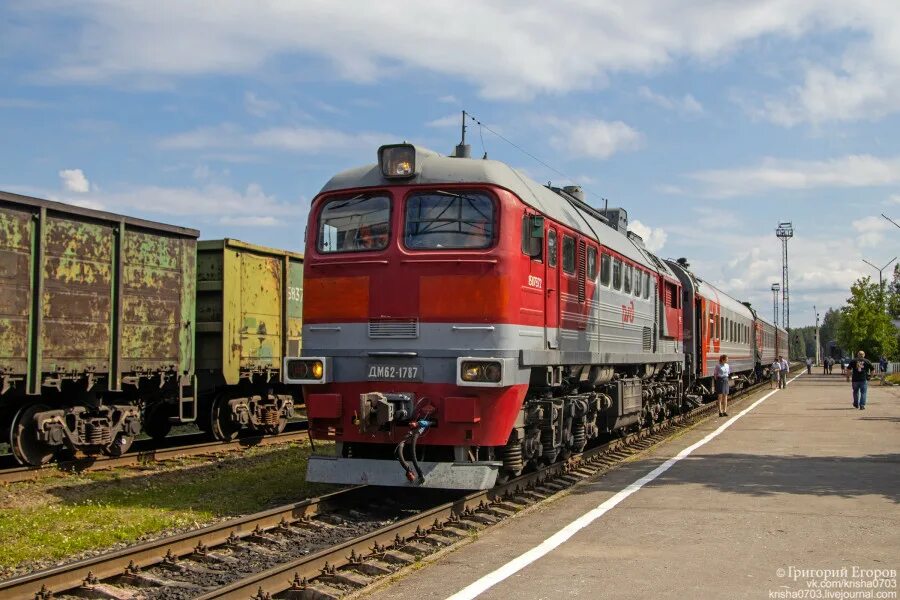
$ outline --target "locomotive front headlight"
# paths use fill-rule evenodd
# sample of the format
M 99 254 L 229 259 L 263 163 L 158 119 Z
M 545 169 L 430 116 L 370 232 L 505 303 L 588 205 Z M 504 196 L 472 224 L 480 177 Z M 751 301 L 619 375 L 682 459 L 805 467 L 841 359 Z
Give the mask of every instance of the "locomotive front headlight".
M 474 382 L 475 381 L 479 381 L 482 373 L 482 368 L 479 364 L 470 362 L 468 363 L 463 363 L 461 371 L 461 376 L 464 381 Z
M 501 381 L 502 375 L 502 368 L 500 362 L 490 361 L 465 361 L 461 363 L 460 373 L 460 377 L 463 381 L 477 383 L 497 383 Z
M 416 161 L 416 154 L 414 146 L 407 144 L 399 144 L 401 145 L 383 146 L 379 149 L 379 161 L 384 178 L 408 178 L 415 175 Z
M 325 363 L 330 359 L 316 358 L 306 358 L 286 357 L 284 361 L 284 383 L 295 384 L 303 384 L 326 383 L 330 381 L 329 375 L 330 371 L 330 367 Z
M 314 379 L 321 379 L 324 373 L 324 367 L 322 361 L 313 361 L 309 369 L 311 374 Z

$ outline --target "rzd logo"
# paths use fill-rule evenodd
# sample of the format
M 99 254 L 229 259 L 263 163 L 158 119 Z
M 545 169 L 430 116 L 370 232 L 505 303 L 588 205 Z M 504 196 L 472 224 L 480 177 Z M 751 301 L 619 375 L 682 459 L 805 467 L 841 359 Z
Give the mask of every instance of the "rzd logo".
M 621 305 L 622 313 L 622 323 L 633 323 L 635 319 L 635 310 L 633 301 L 630 301 L 628 305 Z

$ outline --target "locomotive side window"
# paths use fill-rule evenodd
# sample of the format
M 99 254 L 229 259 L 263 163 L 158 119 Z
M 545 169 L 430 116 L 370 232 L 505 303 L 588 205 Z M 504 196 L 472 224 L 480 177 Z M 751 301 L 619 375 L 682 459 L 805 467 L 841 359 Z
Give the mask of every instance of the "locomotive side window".
M 562 267 L 564 272 L 575 274 L 575 241 L 572 237 L 564 236 L 563 238 L 562 251 Z
M 587 263 L 588 261 L 588 275 L 591 280 L 595 279 L 597 275 L 597 251 L 594 247 L 589 247 L 588 250 Z
M 640 297 L 642 291 L 643 283 L 642 279 L 643 273 L 641 270 L 637 269 L 635 270 L 633 286 L 634 295 Z
M 548 231 L 547 244 L 548 266 L 555 268 L 557 265 L 558 260 L 557 249 L 557 234 L 555 228 Z
M 649 299 L 650 297 L 650 274 L 646 274 L 644 284 L 644 299 Z
M 491 197 L 484 193 L 474 192 L 455 193 L 439 191 L 412 194 L 406 202 L 406 217 L 404 243 L 408 249 L 469 249 L 488 248 L 493 242 L 495 224 L 494 203 Z
M 613 288 L 617 290 L 621 290 L 622 286 L 622 262 L 618 259 L 613 259 L 612 276 L 612 280 Z
M 611 279 L 611 258 L 608 254 L 604 253 L 601 256 L 600 281 L 602 285 L 609 286 Z
M 525 213 L 522 222 L 522 252 L 526 255 L 530 257 L 535 261 L 542 262 L 543 239 L 542 228 L 540 237 L 534 234 L 534 229 L 535 223 L 534 216 Z
M 387 247 L 390 229 L 390 199 L 385 194 L 365 197 L 359 196 L 348 199 L 336 199 L 327 201 L 319 214 L 318 251 L 324 253 L 380 250 Z

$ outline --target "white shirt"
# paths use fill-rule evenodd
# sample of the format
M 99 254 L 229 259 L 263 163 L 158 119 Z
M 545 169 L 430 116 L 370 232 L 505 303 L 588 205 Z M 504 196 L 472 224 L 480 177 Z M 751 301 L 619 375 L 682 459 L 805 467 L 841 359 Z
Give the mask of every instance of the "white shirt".
M 717 363 L 715 370 L 715 377 L 721 377 L 728 378 L 730 374 L 730 365 L 727 363 L 721 364 L 723 363 Z
M 782 362 L 782 370 L 787 370 L 790 368 L 786 359 L 782 359 L 781 364 Z
M 782 368 L 781 362 L 777 360 L 771 364 L 771 369 L 775 371 L 780 371 Z

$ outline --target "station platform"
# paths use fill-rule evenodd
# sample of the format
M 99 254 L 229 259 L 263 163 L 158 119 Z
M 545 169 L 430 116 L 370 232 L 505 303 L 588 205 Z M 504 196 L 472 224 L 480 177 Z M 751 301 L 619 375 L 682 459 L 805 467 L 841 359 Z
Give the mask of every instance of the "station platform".
M 729 410 L 730 418 L 712 418 L 598 478 L 581 482 L 563 496 L 523 512 L 452 551 L 365 596 L 382 600 L 464 598 L 504 599 L 615 598 L 897 598 L 900 563 L 900 388 L 870 383 L 866 411 L 852 408 L 850 386 L 841 375 L 801 374 L 782 391 L 758 390 Z

